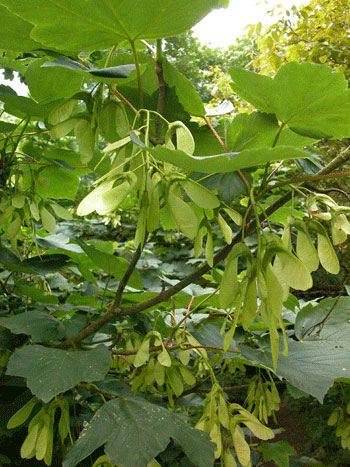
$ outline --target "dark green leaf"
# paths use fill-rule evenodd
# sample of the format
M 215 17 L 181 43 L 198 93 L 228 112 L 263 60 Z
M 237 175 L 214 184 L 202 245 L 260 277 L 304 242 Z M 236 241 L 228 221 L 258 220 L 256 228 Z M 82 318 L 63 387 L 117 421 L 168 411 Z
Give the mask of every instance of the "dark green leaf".
M 321 340 L 297 342 L 288 338 L 288 356 L 282 356 L 283 345 L 280 341 L 280 351 L 278 359 L 277 370 L 274 372 L 279 376 L 284 378 L 294 386 L 303 391 L 315 397 L 322 403 L 324 397 L 336 379 L 343 377 L 350 378 L 350 350 L 348 345 L 346 349 L 338 344 L 338 340 Z M 268 343 L 261 349 L 253 349 L 246 346 L 242 346 L 242 357 L 267 367 L 272 370 L 273 366 L 271 351 Z M 350 323 L 343 323 L 349 334 Z
M 37 302 L 47 304 L 58 304 L 59 302 L 58 298 L 55 296 L 45 292 L 44 291 L 37 288 L 20 284 L 17 284 L 16 289 L 15 287 L 14 293 L 18 295 L 30 297 L 32 299 Z
M 177 414 L 170 412 L 164 408 L 150 403 L 142 399 L 122 397 L 108 402 L 98 411 L 73 447 L 69 450 L 62 467 L 73 467 L 103 445 L 105 445 L 105 451 L 111 461 L 124 467 L 145 467 L 154 457 L 165 449 L 171 438 L 179 443 L 193 464 L 198 467 L 212 467 L 214 463 L 214 446 L 209 440 L 208 435 L 187 425 Z
M 17 128 L 17 125 L 9 123 L 9 122 L 0 121 L 0 133 L 9 133 L 13 131 Z
M 84 251 L 87 255 L 94 263 L 108 274 L 114 276 L 115 278 L 121 280 L 128 268 L 129 264 L 124 258 L 109 254 L 101 251 L 91 246 L 87 245 L 79 240 L 75 240 Z M 134 271 L 130 278 L 129 285 L 135 288 L 142 289 L 143 287 L 142 281 L 137 271 Z
M 29 116 L 35 119 L 43 119 L 48 116 L 55 104 L 56 103 L 52 103 L 43 105 L 38 104 L 33 100 L 29 98 L 15 95 L 17 94 L 11 94 L 5 91 L 4 87 L 0 87 L 0 101 L 5 104 L 5 111 L 11 114 L 20 118 L 24 118 Z
M 35 100 L 40 103 L 45 103 L 65 98 L 69 98 L 80 91 L 82 84 L 83 78 L 75 73 L 68 69 L 53 67 L 50 68 L 42 66 L 46 59 L 33 60 L 28 66 L 25 77 L 31 96 Z
M 65 267 L 69 266 L 70 259 L 68 256 L 60 254 L 54 254 L 52 255 L 43 255 L 34 257 L 24 260 L 21 264 L 25 269 L 29 269 L 33 271 L 38 274 L 45 275 L 54 272 L 56 272 Z
M 62 323 L 51 315 L 37 311 L 32 310 L 27 312 L 18 314 L 7 318 L 0 318 L 0 325 L 8 329 L 15 334 L 25 334 L 31 336 L 34 343 L 39 342 L 47 342 L 51 340 L 58 340 L 65 336 L 65 329 Z
M 88 382 L 103 379 L 109 369 L 110 363 L 110 353 L 105 346 L 101 346 L 89 351 L 67 351 L 48 348 L 37 345 L 31 345 L 16 350 L 10 358 L 7 370 L 7 374 L 14 376 L 19 376 L 27 379 L 27 385 L 34 395 L 46 403 L 50 401 L 53 397 L 70 389 L 83 381 Z
M 87 67 L 83 65 L 78 61 L 64 55 L 56 53 L 51 51 L 47 53 L 55 58 L 55 61 L 47 61 L 41 66 L 44 68 L 49 68 L 56 67 L 63 68 L 77 72 L 86 76 L 94 76 L 102 78 L 108 78 L 112 79 L 127 78 L 134 72 L 136 68 L 134 64 L 128 64 L 104 68 Z
M 229 204 L 236 200 L 241 194 L 247 194 L 247 187 L 241 177 L 237 172 L 231 172 L 233 173 L 216 174 L 200 182 L 203 185 L 210 190 L 216 190 L 221 200 Z M 204 174 L 195 173 L 190 177 L 196 180 L 203 178 Z M 252 177 L 247 171 L 243 171 L 244 175 L 250 184 L 252 181 Z

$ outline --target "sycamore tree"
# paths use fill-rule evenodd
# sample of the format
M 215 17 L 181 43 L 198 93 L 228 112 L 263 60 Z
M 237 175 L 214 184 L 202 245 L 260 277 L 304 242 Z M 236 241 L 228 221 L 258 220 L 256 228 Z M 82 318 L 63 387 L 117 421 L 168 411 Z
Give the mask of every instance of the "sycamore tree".
M 343 71 L 349 80 L 349 71 L 350 57 L 348 48 L 349 44 L 350 18 L 349 4 L 347 0 L 311 0 L 298 8 L 294 6 L 289 10 L 275 23 L 264 30 L 259 26 L 251 26 L 249 32 L 250 37 L 255 37 L 259 53 L 254 62 L 255 66 L 261 68 L 265 73 L 272 70 L 277 71 L 282 64 L 288 61 L 310 61 L 321 64 L 325 63 L 331 65 L 334 70 Z
M 237 67 L 229 68 L 232 91 L 251 106 L 252 112 L 211 121 L 194 87 L 163 54 L 162 40 L 184 32 L 215 8 L 228 4 L 222 0 L 175 0 L 171 2 L 131 0 L 0 0 L 1 66 L 23 74 L 31 97 L 19 97 L 11 87 L 0 86 L 1 117 L 0 284 L 3 296 L 0 323 L 1 373 L 1 463 L 10 465 L 117 466 L 129 467 L 164 466 L 253 466 L 273 459 L 277 466 L 287 466 L 294 449 L 285 442 L 273 443 L 274 431 L 268 426 L 279 407 L 278 378 L 294 392 L 310 394 L 321 402 L 332 384 L 348 384 L 350 378 L 348 337 L 350 300 L 346 295 L 306 303 L 297 298 L 298 292 L 312 289 L 314 275 L 321 267 L 329 276 L 343 274 L 336 250 L 343 248 L 350 232 L 349 208 L 306 186 L 306 182 L 349 176 L 341 167 L 350 157 L 347 148 L 314 175 L 302 173 L 319 139 L 339 140 L 350 137 L 350 95 L 344 75 L 325 65 L 292 62 L 282 66 L 272 78 Z M 346 407 L 339 406 L 328 423 L 336 426 L 344 449 L 350 447 L 349 422 Z M 242 379 L 248 383 L 242 398 L 236 391 Z

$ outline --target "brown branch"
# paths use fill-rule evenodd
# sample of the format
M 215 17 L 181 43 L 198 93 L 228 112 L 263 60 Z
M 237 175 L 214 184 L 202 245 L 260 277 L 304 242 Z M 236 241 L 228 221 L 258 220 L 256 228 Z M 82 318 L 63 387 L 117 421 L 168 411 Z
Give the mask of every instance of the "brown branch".
M 291 184 L 300 183 L 307 181 L 321 180 L 325 179 L 338 178 L 350 175 L 350 171 L 343 171 L 339 172 L 326 174 L 314 175 L 293 178 L 287 181 L 281 182 L 274 185 L 270 185 L 263 189 L 259 194 L 259 196 L 261 196 L 266 193 L 266 192 L 274 189 Z M 333 191 L 335 190 L 331 190 L 329 191 Z
M 196 271 L 190 274 L 173 286 L 161 292 L 156 296 L 150 299 L 132 306 L 128 308 L 120 309 L 118 315 L 132 315 L 140 312 L 146 309 L 168 300 L 174 295 L 186 287 L 200 278 L 213 268 L 207 263 L 202 264 Z M 225 259 L 230 252 L 233 246 L 240 241 L 240 236 L 237 234 L 230 245 L 226 245 L 221 251 L 214 256 L 213 263 L 213 267 Z
M 120 282 L 118 286 L 114 300 L 112 306 L 115 309 L 120 306 L 122 295 L 125 288 L 126 287 L 129 280 L 136 267 L 137 263 L 140 258 L 142 252 L 142 248 L 140 244 L 134 254 L 128 268 Z
M 116 88 L 112 86 L 111 89 L 113 93 L 129 107 L 133 112 L 138 113 L 138 111 L 128 99 L 119 92 Z

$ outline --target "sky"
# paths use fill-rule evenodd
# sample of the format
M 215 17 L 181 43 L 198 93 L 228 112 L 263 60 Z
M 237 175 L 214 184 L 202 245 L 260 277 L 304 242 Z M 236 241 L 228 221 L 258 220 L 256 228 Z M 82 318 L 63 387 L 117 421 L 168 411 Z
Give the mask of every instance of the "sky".
M 298 7 L 303 4 L 307 4 L 308 0 L 230 0 L 230 6 L 226 9 L 218 9 L 213 11 L 193 28 L 194 34 L 202 43 L 206 43 L 213 47 L 225 47 L 235 42 L 235 39 L 245 33 L 244 28 L 250 24 L 256 24 L 260 22 L 265 26 L 271 25 L 278 19 L 278 15 L 294 6 Z M 274 17 L 268 12 L 275 8 L 275 13 Z
M 272 24 L 278 18 L 278 14 L 288 9 L 293 5 L 299 6 L 307 2 L 307 0 L 231 0 L 228 9 L 218 9 L 213 11 L 199 23 L 194 28 L 194 35 L 199 38 L 201 42 L 206 43 L 210 46 L 215 47 L 226 47 L 235 42 L 235 39 L 245 33 L 244 28 L 250 24 L 256 24 L 260 22 L 265 26 Z M 27 87 L 17 79 L 6 82 L 0 71 L 0 84 L 6 84 L 14 88 L 19 95 L 27 95 Z M 275 15 L 273 20 L 269 12 L 275 7 Z

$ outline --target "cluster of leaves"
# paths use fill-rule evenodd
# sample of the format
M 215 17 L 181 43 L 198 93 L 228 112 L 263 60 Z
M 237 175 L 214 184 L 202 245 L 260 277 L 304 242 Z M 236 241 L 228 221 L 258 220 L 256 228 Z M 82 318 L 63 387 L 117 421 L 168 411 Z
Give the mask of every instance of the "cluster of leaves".
M 314 272 L 321 266 L 329 274 L 338 275 L 340 267 L 336 249 L 342 248 L 350 231 L 349 208 L 305 186 L 304 181 L 340 176 L 335 172 L 350 156 L 342 153 L 316 175 L 294 177 L 299 169 L 313 164 L 312 147 L 322 138 L 335 139 L 350 138 L 350 95 L 344 75 L 324 65 L 288 63 L 272 78 L 236 67 L 229 68 L 232 91 L 256 110 L 212 122 L 196 90 L 165 56 L 161 40 L 185 31 L 211 10 L 228 2 L 216 0 L 174 1 L 164 6 L 162 0 L 117 2 L 18 0 L 0 0 L 0 24 L 12 29 L 1 41 L 3 65 L 24 75 L 31 97 L 19 97 L 10 87 L 0 87 L 2 107 L 1 137 L 0 285 L 6 298 L 0 321 L 0 336 L 3 400 L 7 418 L 1 429 L 8 436 L 23 435 L 18 453 L 24 459 L 42 460 L 48 465 L 120 465 L 125 467 L 166 466 L 248 466 L 272 459 L 283 467 L 295 451 L 286 444 L 255 443 L 272 439 L 275 433 L 265 425 L 278 409 L 279 398 L 272 374 L 321 401 L 336 380 L 349 381 L 348 296 L 304 305 L 291 293 L 312 288 Z M 246 402 L 238 403 L 223 384 L 249 368 L 258 373 L 249 386 Z
M 350 26 L 350 17 L 347 0 L 313 0 L 298 9 L 295 5 L 277 22 L 263 31 L 252 26 L 250 30 L 250 35 L 255 37 L 259 53 L 254 62 L 254 66 L 266 70 L 277 70 L 284 63 L 288 61 L 310 61 L 321 64 L 326 63 L 332 66 L 335 70 L 344 72 L 349 79 L 349 68 L 348 37 Z

